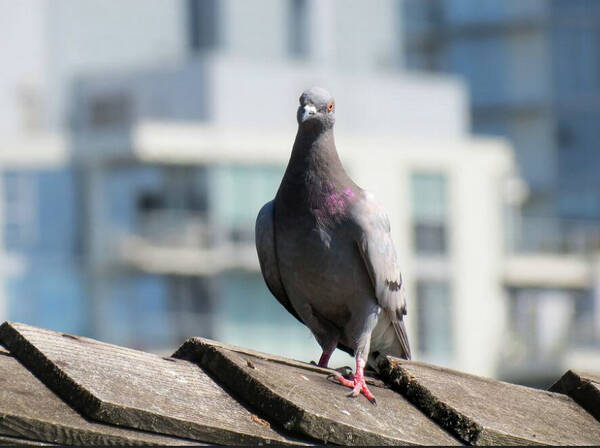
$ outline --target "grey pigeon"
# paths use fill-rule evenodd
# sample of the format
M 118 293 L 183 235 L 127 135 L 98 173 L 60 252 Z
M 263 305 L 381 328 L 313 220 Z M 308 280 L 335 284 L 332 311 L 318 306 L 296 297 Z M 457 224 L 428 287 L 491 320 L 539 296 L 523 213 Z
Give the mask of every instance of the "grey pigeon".
M 336 346 L 356 357 L 356 369 L 352 381 L 339 376 L 337 381 L 353 389 L 349 396 L 357 397 L 361 392 L 374 404 L 376 400 L 366 386 L 364 370 L 366 363 L 376 369 L 377 356 L 388 354 L 410 360 L 410 350 L 403 318 L 407 311 L 402 280 L 386 214 L 373 196 L 356 185 L 346 173 L 338 156 L 334 140 L 335 102 L 325 89 L 314 87 L 302 93 L 297 114 L 298 130 L 289 162 L 275 199 L 262 206 L 256 221 L 256 245 L 262 273 L 269 290 L 287 310 L 310 329 L 323 350 L 318 366 L 326 367 Z

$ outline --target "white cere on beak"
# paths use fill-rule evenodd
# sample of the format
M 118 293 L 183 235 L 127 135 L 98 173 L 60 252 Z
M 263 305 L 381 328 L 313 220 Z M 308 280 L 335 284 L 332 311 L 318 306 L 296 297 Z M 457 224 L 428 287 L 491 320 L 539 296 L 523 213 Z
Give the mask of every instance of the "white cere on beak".
M 315 106 L 311 104 L 306 104 L 304 107 L 304 111 L 302 117 L 302 121 L 304 121 L 310 117 L 311 116 L 316 114 L 317 110 Z

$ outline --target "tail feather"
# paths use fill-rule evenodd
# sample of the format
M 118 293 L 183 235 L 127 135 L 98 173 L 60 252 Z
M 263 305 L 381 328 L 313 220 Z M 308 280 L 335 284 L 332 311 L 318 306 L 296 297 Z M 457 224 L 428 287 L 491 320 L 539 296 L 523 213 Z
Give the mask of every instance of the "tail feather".
M 394 318 L 387 312 L 382 312 L 380 316 L 377 324 L 371 335 L 370 351 L 367 363 L 372 368 L 377 371 L 380 357 L 389 355 L 406 359 L 411 359 L 411 353 L 406 328 L 403 320 Z
M 402 353 L 400 357 L 409 360 L 411 359 L 411 352 L 409 344 L 408 337 L 405 325 L 403 320 L 399 320 L 397 321 L 393 321 L 392 323 L 400 344 Z

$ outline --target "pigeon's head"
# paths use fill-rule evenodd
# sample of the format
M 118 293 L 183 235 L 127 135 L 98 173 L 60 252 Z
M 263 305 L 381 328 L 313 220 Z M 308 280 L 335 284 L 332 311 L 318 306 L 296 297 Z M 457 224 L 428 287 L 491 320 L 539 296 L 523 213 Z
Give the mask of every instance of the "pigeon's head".
M 327 129 L 332 128 L 335 122 L 335 103 L 331 94 L 323 88 L 317 87 L 312 87 L 302 93 L 299 99 L 300 105 L 297 112 L 297 120 L 300 127 L 307 129 Z

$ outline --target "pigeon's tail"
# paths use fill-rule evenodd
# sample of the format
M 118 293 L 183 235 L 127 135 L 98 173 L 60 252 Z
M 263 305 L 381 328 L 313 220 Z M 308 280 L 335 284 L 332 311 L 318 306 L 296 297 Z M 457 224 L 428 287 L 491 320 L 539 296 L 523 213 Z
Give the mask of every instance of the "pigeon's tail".
M 390 355 L 396 357 L 406 359 L 411 359 L 411 353 L 406 328 L 403 319 L 392 319 L 386 310 L 382 310 L 378 323 L 372 333 L 371 338 L 370 354 L 367 363 L 372 369 L 378 371 L 378 364 L 382 356 Z
M 402 319 L 391 323 L 392 324 L 398 338 L 398 341 L 400 345 L 400 353 L 399 357 L 410 360 L 411 358 L 411 353 L 409 344 L 408 337 L 404 321 Z

